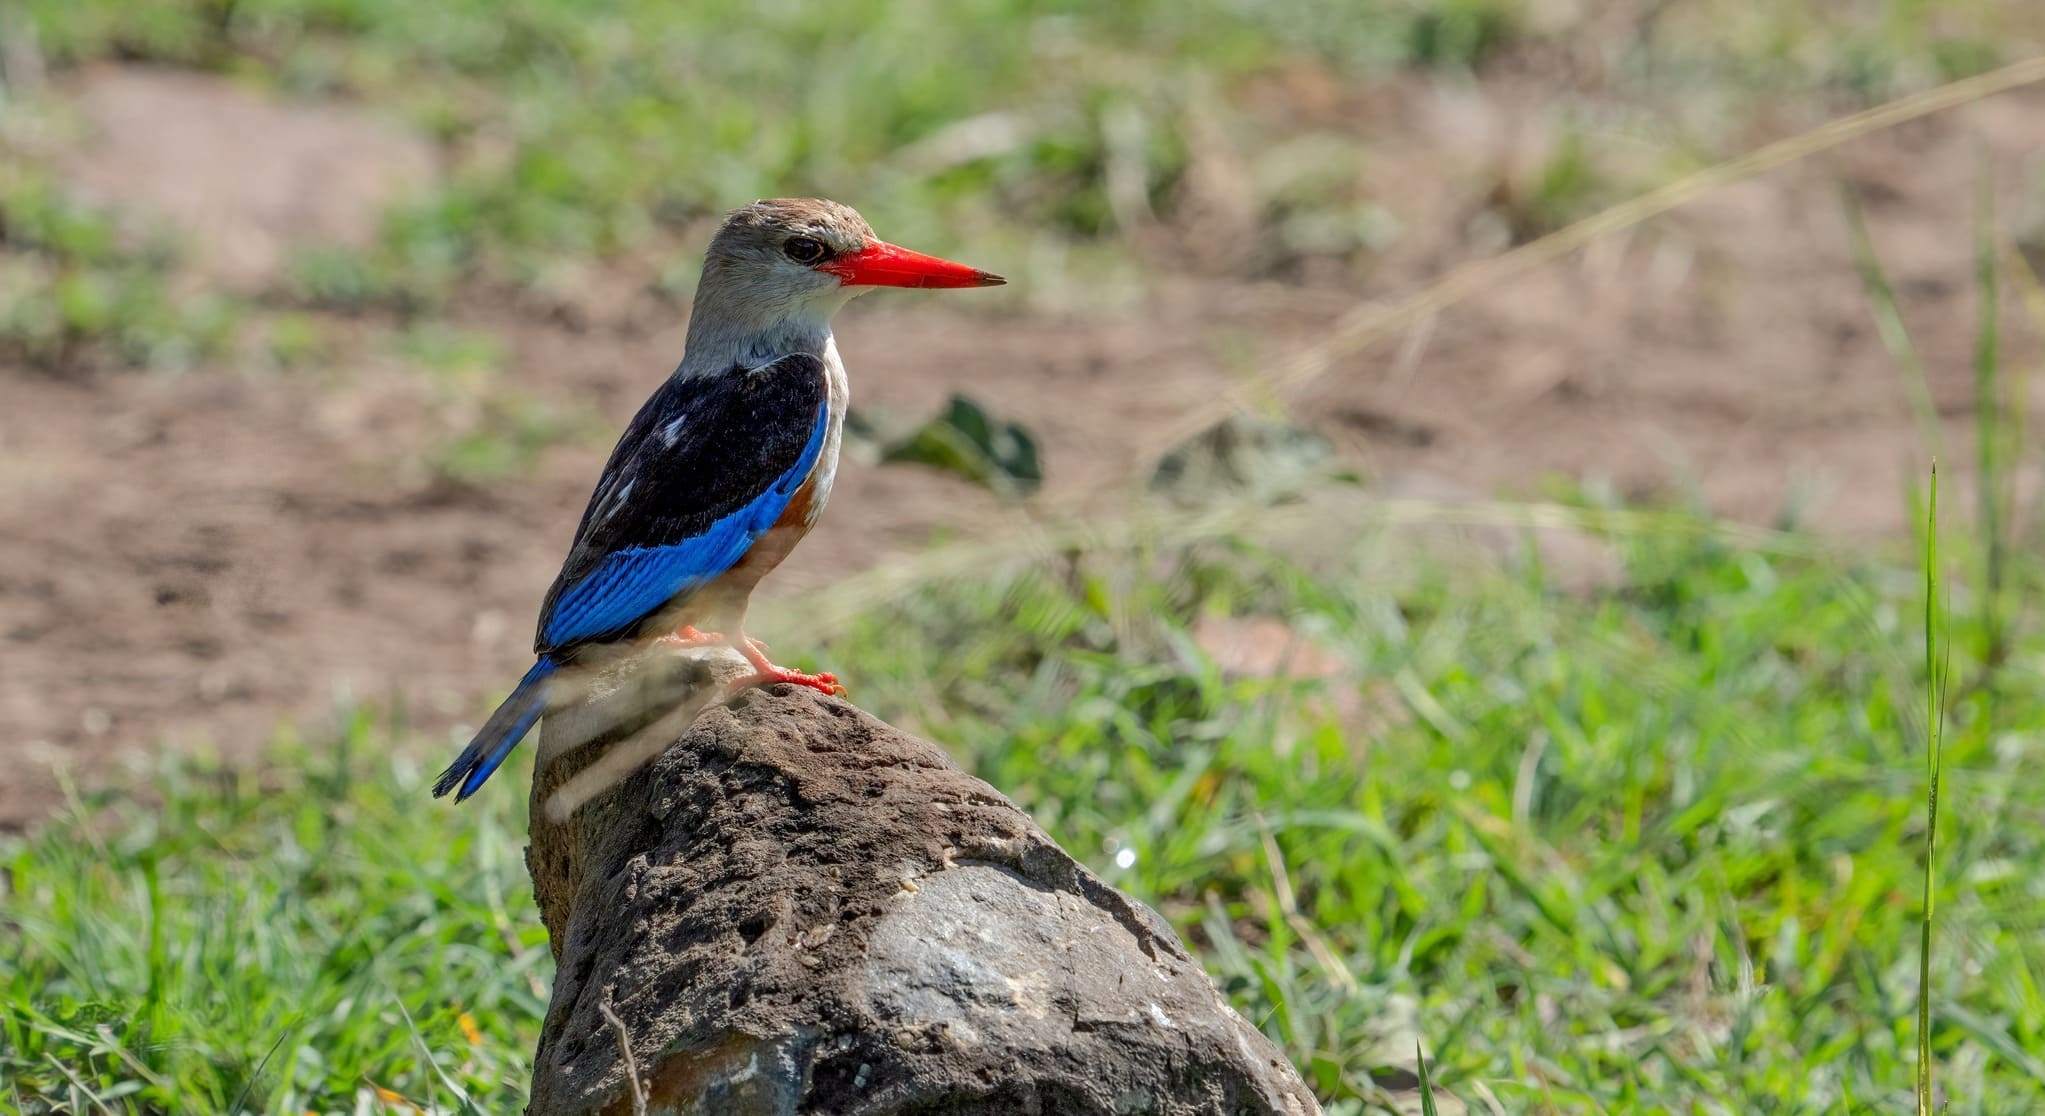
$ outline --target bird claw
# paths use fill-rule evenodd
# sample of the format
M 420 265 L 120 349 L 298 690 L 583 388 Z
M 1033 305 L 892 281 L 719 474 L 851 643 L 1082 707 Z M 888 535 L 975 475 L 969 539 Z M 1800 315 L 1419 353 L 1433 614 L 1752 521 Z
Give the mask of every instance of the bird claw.
M 784 683 L 810 688 L 831 696 L 846 697 L 848 692 L 833 674 L 826 672 L 810 674 L 774 665 L 765 654 L 765 644 L 739 633 L 739 648 L 754 668 L 755 674 L 738 681 L 737 685 L 742 688 Z
M 765 657 L 768 646 L 765 642 L 741 634 L 737 646 L 755 668 L 755 673 L 736 681 L 733 686 L 740 689 L 783 683 L 814 689 L 831 696 L 846 697 L 848 692 L 833 674 L 826 672 L 811 674 L 777 666 Z M 688 649 L 732 643 L 722 633 L 703 632 L 687 624 L 673 633 L 655 638 L 656 645 Z
M 770 670 L 762 670 L 735 683 L 738 688 L 749 688 L 782 683 L 814 689 L 829 696 L 849 697 L 847 690 L 832 673 L 824 672 L 813 674 L 777 667 Z

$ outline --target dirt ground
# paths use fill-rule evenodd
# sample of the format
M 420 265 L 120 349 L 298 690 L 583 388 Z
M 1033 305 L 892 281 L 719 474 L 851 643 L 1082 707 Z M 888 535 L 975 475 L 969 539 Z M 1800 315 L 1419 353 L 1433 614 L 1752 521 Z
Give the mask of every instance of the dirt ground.
M 334 366 L 303 373 L 239 367 L 64 379 L 0 366 L 0 763 L 0 827 L 50 810 L 59 769 L 89 784 L 172 746 L 249 756 L 286 721 L 314 728 L 347 698 L 401 702 L 428 732 L 473 720 L 527 663 L 531 621 L 608 447 L 603 435 L 547 448 L 530 471 L 496 480 L 454 483 L 425 463 L 472 414 L 345 322 Z M 1975 303 L 1969 262 L 1977 187 L 1989 167 L 2008 232 L 2037 216 L 2044 97 L 2017 94 L 1859 141 L 1837 154 L 1740 185 L 1445 314 L 1416 335 L 1340 364 L 1295 400 L 1295 419 L 1322 431 L 1388 489 L 1452 499 L 1535 493 L 1543 475 L 1574 477 L 1634 495 L 1688 489 L 1725 515 L 1772 523 L 1792 504 L 1822 530 L 1879 536 L 1903 528 L 1905 483 L 1925 457 L 1898 367 L 1885 350 L 1853 267 L 1837 188 L 1856 186 L 1930 375 L 1949 460 L 1967 461 Z M 891 292 L 854 304 L 839 331 L 859 402 L 917 415 L 963 390 L 1037 433 L 1047 472 L 1044 506 L 1075 507 L 1125 489 L 1151 465 L 1139 448 L 1366 298 L 1395 298 L 1466 258 L 1489 167 L 1527 137 L 1524 91 L 1413 86 L 1375 92 L 1360 123 L 1383 156 L 1368 164 L 1404 234 L 1361 290 L 1164 276 L 1143 304 L 1094 315 L 1043 315 L 1015 288 L 953 297 Z M 384 183 L 432 174 L 417 143 L 325 108 L 273 106 L 207 78 L 96 74 L 77 94 L 87 127 L 63 167 L 78 191 L 215 231 L 234 213 L 256 214 L 211 265 L 220 282 L 247 284 L 282 257 L 272 241 L 308 228 L 343 242 L 381 205 Z M 455 325 L 497 338 L 507 359 L 498 390 L 617 429 L 678 357 L 685 323 L 655 300 L 626 294 L 610 311 L 569 321 L 478 297 L 461 301 Z M 926 469 L 849 465 L 823 523 L 766 593 L 813 588 L 927 545 L 938 532 L 981 538 L 1005 513 L 985 491 Z M 338 143 L 390 171 L 352 180 L 331 205 L 309 213 L 291 182 L 314 181 Z M 2013 370 L 2035 364 L 2034 330 L 2020 322 L 2007 345 Z M 328 128 L 325 142 L 267 143 L 271 132 Z M 185 164 L 244 170 L 194 186 Z M 234 123 L 163 136 L 220 110 Z M 767 638 L 799 646 L 800 632 L 766 631 Z

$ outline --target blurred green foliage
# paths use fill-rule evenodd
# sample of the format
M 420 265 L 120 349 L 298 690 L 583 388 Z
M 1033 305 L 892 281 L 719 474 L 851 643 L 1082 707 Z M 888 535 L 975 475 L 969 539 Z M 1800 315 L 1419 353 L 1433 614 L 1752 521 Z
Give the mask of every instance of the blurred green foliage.
M 1995 62 L 2000 27 L 2025 21 L 1980 0 L 1844 0 L 1814 5 L 1737 4 L 1715 15 L 1651 6 L 1584 39 L 1584 14 L 1526 0 L 1148 0 L 1110 5 L 1061 0 L 720 0 L 680 5 L 661 0 L 224 0 L 27 0 L 43 49 L 58 66 L 114 56 L 214 68 L 297 95 L 353 97 L 397 110 L 445 142 L 452 177 L 438 194 L 392 216 L 381 248 L 367 260 L 307 259 L 299 275 L 306 292 L 341 305 L 431 303 L 477 275 L 541 282 L 560 260 L 662 251 L 662 236 L 754 196 L 819 192 L 857 203 L 888 236 L 945 251 L 963 240 L 1016 259 L 1034 241 L 1082 247 L 1174 210 L 1187 172 L 1206 144 L 1254 168 L 1250 223 L 1280 233 L 1253 266 L 1270 267 L 1286 254 L 1352 256 L 1385 234 L 1353 171 L 1294 180 L 1267 172 L 1309 149 L 1323 169 L 1357 161 L 1363 129 L 1345 113 L 1301 111 L 1289 83 L 1339 91 L 1408 65 L 1462 71 L 1510 48 L 1611 58 L 1615 93 L 1685 99 L 1694 85 L 1760 92 L 1835 84 L 1866 98 Z M 1577 145 L 1534 185 L 1528 213 L 1545 223 L 1578 214 L 1598 153 Z M 1036 251 L 1031 266 L 1086 274 L 1106 259 Z
M 380 270 L 407 292 L 434 297 L 481 268 L 529 279 L 553 256 L 609 255 L 746 198 L 781 193 L 825 193 L 857 201 L 892 236 L 941 247 L 964 226 L 1022 226 L 1083 238 L 1101 234 L 1113 221 L 1104 168 L 1120 159 L 1135 167 L 1150 200 L 1167 193 L 1186 162 L 1181 110 L 1190 87 L 1273 66 L 1294 54 L 1391 64 L 1422 21 L 1457 27 L 1465 20 L 1389 4 L 1036 4 L 1017 1 L 673 4 L 655 0 L 406 3 L 395 0 L 169 0 L 137 12 L 128 4 L 58 0 L 31 5 L 46 50 L 60 63 L 117 54 L 255 74 L 296 95 L 350 95 L 396 107 L 440 136 L 455 155 L 453 180 L 442 195 L 392 219 Z M 351 294 L 365 287 L 329 265 L 308 279 L 324 295 Z M 1476 49 L 1490 37 L 1432 36 Z
M 1269 503 L 1291 500 L 1345 475 L 1327 438 L 1303 426 L 1249 413 L 1237 413 L 1167 451 L 1154 467 L 1149 482 L 1150 491 L 1182 507 L 1235 504 L 1248 499 Z
M 602 438 L 610 435 L 606 427 L 575 417 L 564 416 L 552 408 L 512 393 L 496 392 L 483 402 L 480 418 L 473 428 L 452 438 L 436 450 L 430 463 L 436 474 L 461 482 L 480 482 L 526 474 L 546 449 L 592 431 Z
M 914 428 L 885 435 L 863 411 L 848 417 L 848 429 L 853 436 L 877 442 L 879 460 L 884 463 L 914 463 L 950 472 L 1008 496 L 1019 497 L 1035 492 L 1042 484 L 1042 465 L 1035 439 L 1024 426 L 990 415 L 982 404 L 966 395 L 954 394 L 943 409 Z
M 235 319 L 227 300 L 176 288 L 168 239 L 143 237 L 122 228 L 110 217 L 69 202 L 46 183 L 6 173 L 0 176 L 0 352 L 47 370 L 64 371 L 102 365 L 188 366 L 222 352 L 230 339 Z

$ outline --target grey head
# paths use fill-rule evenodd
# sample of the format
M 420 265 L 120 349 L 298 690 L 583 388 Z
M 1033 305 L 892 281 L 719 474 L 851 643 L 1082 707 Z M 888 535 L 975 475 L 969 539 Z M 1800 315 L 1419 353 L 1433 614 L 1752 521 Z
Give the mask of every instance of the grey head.
M 751 365 L 796 351 L 820 352 L 829 335 L 829 319 L 848 299 L 875 286 L 952 287 L 997 285 L 1004 281 L 997 275 L 880 242 L 867 222 L 853 208 L 827 199 L 789 198 L 758 201 L 730 212 L 709 245 L 692 313 L 684 369 L 710 370 L 719 362 Z

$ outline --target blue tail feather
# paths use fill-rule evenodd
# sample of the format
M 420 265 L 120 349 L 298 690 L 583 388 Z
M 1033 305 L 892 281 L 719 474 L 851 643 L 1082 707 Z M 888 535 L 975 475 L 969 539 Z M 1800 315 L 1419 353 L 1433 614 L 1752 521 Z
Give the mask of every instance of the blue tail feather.
M 436 798 L 456 790 L 456 801 L 460 802 L 473 795 L 504 761 L 547 709 L 549 688 L 547 681 L 559 666 L 552 659 L 543 657 L 531 668 L 458 757 L 440 776 L 433 789 Z

